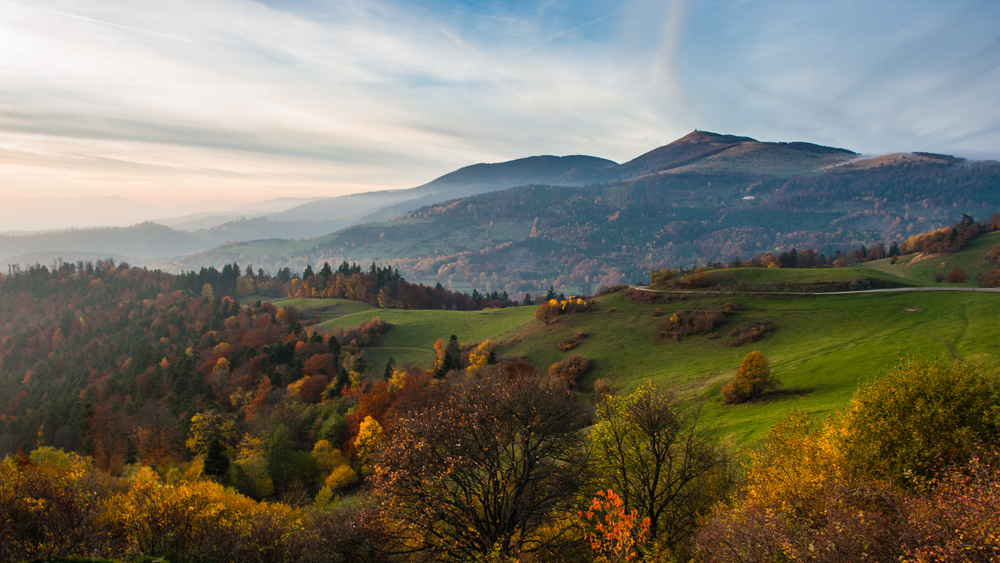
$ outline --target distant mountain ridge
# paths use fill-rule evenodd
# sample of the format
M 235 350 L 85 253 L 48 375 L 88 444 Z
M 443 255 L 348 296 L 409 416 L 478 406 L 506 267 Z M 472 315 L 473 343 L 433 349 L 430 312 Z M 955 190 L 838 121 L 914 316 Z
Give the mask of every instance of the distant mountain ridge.
M 510 294 L 543 291 L 550 285 L 582 293 L 598 287 L 643 279 L 651 269 L 694 266 L 708 261 L 725 263 L 763 251 L 814 248 L 819 254 L 903 240 L 910 234 L 953 223 L 965 213 L 986 221 L 1000 206 L 1000 164 L 993 162 L 971 163 L 943 156 L 894 155 L 892 159 L 860 158 L 849 150 L 806 143 L 764 143 L 748 138 L 699 132 L 638 158 L 622 173 L 629 163 L 599 170 L 625 179 L 578 186 L 531 184 L 430 204 L 392 221 L 366 223 L 311 239 L 295 241 L 273 240 L 235 243 L 161 265 L 171 271 L 237 262 L 270 269 L 286 266 L 300 271 L 310 264 L 375 261 L 398 268 L 410 280 L 447 281 L 463 289 L 503 289 Z
M 448 200 L 524 185 L 539 184 L 559 186 L 579 186 L 625 180 L 657 173 L 665 173 L 742 146 L 751 146 L 758 152 L 790 151 L 807 155 L 799 159 L 799 171 L 807 172 L 817 167 L 814 155 L 821 154 L 828 157 L 822 164 L 833 164 L 856 154 L 846 149 L 822 146 L 804 142 L 778 143 L 763 143 L 750 137 L 720 134 L 697 130 L 679 139 L 650 151 L 620 165 L 611 160 L 590 156 L 578 155 L 558 157 L 549 155 L 528 157 L 500 163 L 476 164 L 461 168 L 415 188 L 344 196 L 311 202 L 284 212 L 266 216 L 271 221 L 305 220 L 322 221 L 349 221 L 345 225 L 389 220 L 424 206 Z
M 700 232 L 715 229 L 774 229 L 770 238 L 742 233 L 739 248 L 749 240 L 775 245 L 779 235 L 813 227 L 825 233 L 812 240 L 829 245 L 841 239 L 829 233 L 838 229 L 859 240 L 870 240 L 872 234 L 852 234 L 893 228 L 890 213 L 901 212 L 906 193 L 946 193 L 956 206 L 992 206 L 992 180 L 978 180 L 978 193 L 959 196 L 955 190 L 970 184 L 956 172 L 942 175 L 933 171 L 966 169 L 970 163 L 946 156 L 895 155 L 892 159 L 861 159 L 850 150 L 804 142 L 761 142 L 752 137 L 696 131 L 623 163 L 586 155 L 528 157 L 500 163 L 469 165 L 414 188 L 317 199 L 277 212 L 183 233 L 138 226 L 104 234 L 87 231 L 73 235 L 0 239 L 0 257 L 51 256 L 53 252 L 106 252 L 130 257 L 134 262 L 174 270 L 239 261 L 271 268 L 345 259 L 414 260 L 439 253 L 477 252 L 501 242 L 539 246 L 542 239 L 582 227 L 555 226 L 579 216 L 606 253 L 612 240 L 628 241 L 628 245 L 661 244 L 672 238 L 692 245 Z M 933 176 L 939 188 L 896 191 L 875 215 L 863 210 L 884 185 L 898 190 L 897 176 L 912 184 Z M 700 254 L 711 256 L 716 243 L 697 242 L 701 249 L 683 246 L 670 250 L 671 260 L 688 260 Z M 596 226 L 594 212 L 611 220 L 638 221 L 644 225 L 633 233 Z M 931 197 L 918 220 L 943 220 L 946 214 Z M 386 230 L 388 220 L 406 216 L 415 228 Z M 485 229 L 478 223 L 504 215 L 510 222 Z M 419 228 L 420 221 L 433 223 L 434 228 Z M 659 264 L 652 255 L 641 262 Z M 448 231 L 463 228 L 468 236 Z M 562 242 L 550 249 L 568 249 Z M 418 243 L 406 244 L 412 235 Z M 192 225 L 205 218 L 192 218 Z

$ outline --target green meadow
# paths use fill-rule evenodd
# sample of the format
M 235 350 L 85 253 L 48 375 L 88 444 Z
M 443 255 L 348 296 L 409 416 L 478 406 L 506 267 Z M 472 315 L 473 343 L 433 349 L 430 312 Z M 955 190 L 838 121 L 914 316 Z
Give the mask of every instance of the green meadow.
M 910 292 L 830 296 L 750 296 L 700 297 L 658 306 L 633 303 L 616 294 L 599 300 L 599 312 L 563 318 L 547 327 L 538 322 L 526 326 L 504 353 L 522 355 L 544 367 L 572 353 L 580 353 L 594 360 L 595 369 L 580 386 L 586 392 L 597 377 L 609 377 L 627 391 L 646 377 L 678 389 L 684 395 L 701 405 L 704 417 L 740 444 L 752 442 L 789 411 L 802 410 L 822 417 L 846 404 L 859 384 L 886 371 L 904 354 L 930 358 L 994 357 L 1000 347 L 1000 325 L 994 321 L 1000 310 L 1000 294 L 959 292 Z M 781 391 L 762 403 L 734 406 L 722 405 L 719 387 L 732 377 L 742 358 L 752 350 L 761 350 L 771 362 L 772 371 L 782 383 Z M 737 303 L 742 309 L 717 329 L 718 339 L 694 336 L 679 342 L 657 340 L 657 325 L 676 310 L 709 308 L 728 302 Z M 730 348 L 728 331 L 754 319 L 772 322 L 776 330 L 756 343 Z M 572 352 L 560 352 L 555 345 L 581 330 L 590 333 Z M 657 308 L 663 316 L 651 316 Z
M 892 272 L 860 267 L 843 268 L 792 269 L 772 268 L 737 268 L 708 271 L 705 275 L 707 280 L 712 286 L 723 290 L 737 286 L 744 290 L 757 291 L 779 291 L 802 292 L 829 291 L 823 286 L 831 283 L 848 282 L 862 278 L 878 280 L 891 287 L 905 287 L 918 285 L 913 282 Z M 671 281 L 683 281 L 682 277 Z M 664 286 L 670 286 L 669 280 Z
M 303 317 L 319 315 L 323 331 L 356 326 L 377 316 L 395 326 L 377 347 L 367 349 L 372 364 L 377 369 L 391 357 L 399 364 L 429 367 L 434 341 L 455 334 L 462 343 L 490 339 L 499 343 L 498 355 L 521 356 L 544 368 L 576 352 L 591 358 L 596 366 L 580 385 L 581 392 L 589 392 L 597 378 L 610 378 L 625 392 L 647 378 L 674 388 L 701 408 L 703 419 L 742 446 L 762 436 L 773 423 L 795 409 L 823 417 L 846 404 L 859 384 L 886 371 L 903 355 L 927 358 L 977 358 L 991 361 L 1000 351 L 999 295 L 991 293 L 925 291 L 831 296 L 732 296 L 696 295 L 661 305 L 636 304 L 617 293 L 599 298 L 595 312 L 561 317 L 549 326 L 534 319 L 534 306 L 472 312 L 381 310 L 343 300 L 281 300 L 275 305 L 299 307 Z M 748 405 L 723 406 L 718 388 L 731 377 L 743 357 L 752 350 L 760 350 L 770 359 L 773 373 L 782 383 L 781 389 L 765 401 Z M 678 342 L 657 340 L 658 324 L 678 310 L 711 308 L 729 302 L 737 303 L 741 309 L 716 330 L 717 339 L 696 335 Z M 731 330 L 753 320 L 772 322 L 776 330 L 756 343 L 735 347 L 729 346 Z M 577 348 L 562 353 L 556 345 L 563 340 L 579 340 Z M 573 338 L 581 330 L 589 334 L 584 339 Z
M 987 252 L 1000 243 L 1000 231 L 989 234 L 978 236 L 967 244 L 961 253 L 942 255 L 930 255 L 918 254 L 901 257 L 894 265 L 888 259 L 871 262 L 864 264 L 868 267 L 909 280 L 912 284 L 931 286 L 938 285 L 976 287 L 976 277 L 993 266 L 982 258 Z M 945 276 L 955 266 L 962 268 L 970 276 L 966 283 L 960 284 L 935 283 L 935 274 Z
M 331 332 L 335 329 L 357 326 L 375 317 L 395 325 L 376 347 L 366 349 L 372 366 L 383 366 L 391 356 L 397 364 L 429 367 L 432 358 L 433 344 L 439 338 L 446 340 L 453 334 L 462 342 L 478 342 L 486 339 L 503 340 L 511 338 L 535 322 L 534 307 L 517 307 L 513 308 L 468 312 L 431 310 L 416 311 L 393 309 L 376 309 L 343 316 L 323 322 L 319 326 L 324 330 Z
M 272 304 L 281 308 L 291 306 L 299 310 L 301 319 L 311 319 L 318 317 L 323 322 L 351 315 L 380 310 L 363 302 L 339 299 L 281 299 L 277 300 L 271 299 Z M 255 301 L 258 299 L 248 299 L 248 301 Z
M 377 370 L 392 357 L 397 364 L 429 367 L 434 341 L 456 335 L 461 343 L 494 340 L 499 356 L 521 356 L 544 369 L 571 354 L 580 353 L 594 361 L 594 369 L 579 385 L 580 392 L 589 393 L 595 380 L 607 377 L 626 393 L 646 378 L 677 389 L 692 407 L 700 408 L 705 421 L 739 445 L 750 445 L 790 411 L 801 410 L 823 418 L 846 404 L 860 384 L 889 370 L 903 355 L 931 359 L 976 359 L 993 363 L 1000 353 L 1000 293 L 928 291 L 840 295 L 794 295 L 798 292 L 822 291 L 822 284 L 872 277 L 897 287 L 933 285 L 933 272 L 956 264 L 973 273 L 985 269 L 984 253 L 1000 242 L 1000 232 L 975 239 L 963 253 L 910 263 L 914 257 L 906 257 L 893 266 L 888 260 L 868 263 L 872 268 L 816 269 L 730 269 L 707 273 L 716 288 L 737 285 L 754 290 L 777 289 L 786 295 L 754 295 L 703 293 L 672 294 L 668 303 L 655 305 L 631 302 L 618 292 L 597 299 L 596 311 L 562 317 L 548 326 L 534 318 L 535 306 L 482 311 L 380 310 L 362 303 L 333 299 L 273 301 L 277 306 L 296 306 L 304 319 L 319 318 L 319 328 L 327 331 L 355 326 L 377 317 L 395 325 L 376 347 L 366 349 L 371 363 Z M 723 406 L 719 389 L 732 376 L 743 357 L 752 350 L 763 351 L 782 387 L 765 400 L 747 405 Z M 730 301 L 737 304 L 740 310 L 715 331 L 715 339 L 698 334 L 679 341 L 657 339 L 658 325 L 676 311 L 715 308 Z M 756 343 L 731 348 L 729 332 L 752 321 L 771 322 L 775 330 Z M 562 352 L 556 345 L 569 339 L 579 343 L 572 351 Z

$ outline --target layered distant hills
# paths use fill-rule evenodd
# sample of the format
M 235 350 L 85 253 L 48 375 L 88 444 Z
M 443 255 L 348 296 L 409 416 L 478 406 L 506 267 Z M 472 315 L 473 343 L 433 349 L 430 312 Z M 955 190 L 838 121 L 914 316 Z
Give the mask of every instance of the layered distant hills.
M 375 260 L 397 266 L 408 279 L 446 282 L 458 289 L 504 289 L 511 293 L 534 291 L 553 285 L 573 291 L 642 278 L 652 268 L 728 261 L 762 251 L 795 247 L 830 253 L 853 246 L 897 239 L 957 220 L 964 213 L 982 220 L 1000 208 L 1000 163 L 969 162 L 946 155 L 911 153 L 863 157 L 849 150 L 802 142 L 770 143 L 744 137 L 697 131 L 623 164 L 588 156 L 537 156 L 496 164 L 479 164 L 463 168 L 416 188 L 321 199 L 252 219 L 242 219 L 187 232 L 148 223 L 127 228 L 90 230 L 0 238 L 0 258 L 19 263 L 74 258 L 74 253 L 113 254 L 137 263 L 177 271 L 236 262 L 270 271 L 287 266 L 299 271 L 309 264 Z

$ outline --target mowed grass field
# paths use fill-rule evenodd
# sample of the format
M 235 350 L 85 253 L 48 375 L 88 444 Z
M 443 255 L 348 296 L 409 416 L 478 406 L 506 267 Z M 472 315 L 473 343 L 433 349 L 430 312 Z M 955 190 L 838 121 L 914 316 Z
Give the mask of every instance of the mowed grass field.
M 1000 294 L 932 291 L 829 296 L 735 296 L 697 295 L 660 305 L 638 304 L 617 293 L 599 298 L 595 312 L 566 316 L 547 326 L 534 319 L 535 306 L 473 312 L 382 310 L 343 300 L 275 300 L 278 306 L 295 305 L 304 317 L 321 316 L 320 328 L 327 331 L 354 326 L 378 317 L 395 325 L 378 346 L 366 349 L 372 366 L 378 371 L 391 356 L 398 364 L 429 367 L 434 341 L 456 334 L 461 342 L 477 342 L 488 338 L 499 343 L 498 355 L 522 356 L 543 369 L 575 352 L 593 359 L 595 368 L 578 387 L 588 394 L 597 378 L 610 378 L 626 393 L 646 378 L 677 389 L 692 407 L 699 406 L 703 421 L 742 447 L 754 443 L 777 421 L 796 409 L 823 417 L 846 405 L 859 384 L 888 371 L 903 355 L 931 359 L 975 358 L 992 363 L 1000 353 Z M 780 392 L 761 402 L 748 405 L 723 406 L 718 388 L 732 377 L 742 358 L 752 350 L 761 350 L 771 362 L 772 371 L 782 383 Z M 658 324 L 678 310 L 712 308 L 730 301 L 738 304 L 741 310 L 718 328 L 716 340 L 698 334 L 679 342 L 657 340 Z M 776 330 L 756 343 L 730 348 L 728 332 L 754 319 L 772 322 Z M 574 350 L 562 353 L 556 345 L 582 331 L 589 333 Z

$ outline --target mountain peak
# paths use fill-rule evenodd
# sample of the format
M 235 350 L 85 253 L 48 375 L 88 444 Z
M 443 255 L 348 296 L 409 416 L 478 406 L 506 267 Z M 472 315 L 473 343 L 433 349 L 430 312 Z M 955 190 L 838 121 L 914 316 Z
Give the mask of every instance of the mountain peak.
M 721 134 L 696 130 L 687 135 L 668 144 L 648 152 L 622 165 L 621 170 L 625 172 L 625 176 L 637 176 L 674 168 L 688 164 L 738 145 L 749 142 L 757 143 L 753 138 Z
M 722 134 L 695 129 L 694 131 L 681 138 L 674 141 L 666 146 L 685 144 L 710 143 L 737 144 L 745 142 L 758 142 L 755 138 Z

